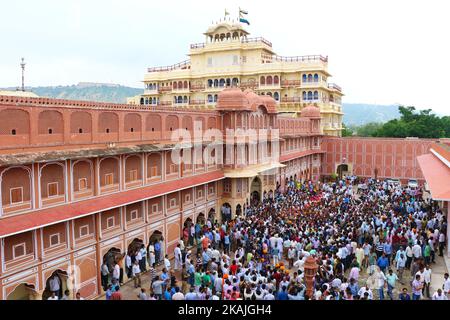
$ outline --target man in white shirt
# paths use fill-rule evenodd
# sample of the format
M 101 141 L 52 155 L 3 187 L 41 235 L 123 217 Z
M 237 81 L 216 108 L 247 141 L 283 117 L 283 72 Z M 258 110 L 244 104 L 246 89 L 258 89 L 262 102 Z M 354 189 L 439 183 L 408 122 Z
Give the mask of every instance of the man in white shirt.
M 412 252 L 415 260 L 419 259 L 422 255 L 422 251 L 421 247 L 417 242 L 412 248 Z
M 427 296 L 429 298 L 431 298 L 430 294 L 430 290 L 431 278 L 432 271 L 429 265 L 426 265 L 425 269 L 423 271 L 424 287 L 423 294 Z
M 174 250 L 174 261 L 175 259 L 174 265 L 174 269 L 176 270 L 180 270 L 182 267 L 182 253 L 180 244 L 178 244 L 176 248 Z
M 363 297 L 365 293 L 368 293 L 368 298 L 369 300 L 373 300 L 373 294 L 371 289 L 366 285 L 366 286 L 360 288 L 360 290 L 358 292 L 358 296 Z
M 141 277 L 140 275 L 141 271 L 139 265 L 139 261 L 138 263 L 137 259 L 132 267 L 132 275 L 134 282 L 135 289 L 136 288 L 141 287 Z
M 170 261 L 167 254 L 166 256 L 165 254 L 164 262 L 165 268 L 168 270 L 166 271 L 170 271 L 171 265 Z
M 61 283 L 59 277 L 55 274 L 49 281 L 50 290 L 53 294 L 54 292 L 56 296 L 59 297 L 59 292 L 61 287 Z
M 448 300 L 448 298 L 444 293 L 443 295 L 442 289 L 439 289 L 433 294 L 432 299 L 433 300 Z
M 172 299 L 173 300 L 185 300 L 185 297 L 183 293 L 179 291 L 181 290 L 180 289 L 177 285 L 177 287 L 175 287 L 175 294 L 173 294 Z
M 58 296 L 54 293 L 56 292 L 52 292 L 52 295 L 46 300 L 59 300 Z
M 446 273 L 444 274 L 444 278 L 443 291 L 446 296 L 449 296 L 450 294 L 450 280 L 449 275 L 450 274 Z
M 114 266 L 113 273 L 113 279 L 114 279 L 118 282 L 119 282 L 120 274 L 120 267 L 118 263 L 116 262 Z

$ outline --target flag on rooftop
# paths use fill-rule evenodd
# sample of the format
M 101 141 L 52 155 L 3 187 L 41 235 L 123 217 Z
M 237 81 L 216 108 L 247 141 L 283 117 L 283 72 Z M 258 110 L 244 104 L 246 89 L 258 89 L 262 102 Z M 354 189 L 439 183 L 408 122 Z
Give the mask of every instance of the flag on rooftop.
M 249 12 L 243 9 L 239 8 L 239 21 L 243 23 L 247 23 L 245 24 L 250 25 L 249 21 L 245 18 L 244 17 L 243 15 L 247 15 L 248 13 Z

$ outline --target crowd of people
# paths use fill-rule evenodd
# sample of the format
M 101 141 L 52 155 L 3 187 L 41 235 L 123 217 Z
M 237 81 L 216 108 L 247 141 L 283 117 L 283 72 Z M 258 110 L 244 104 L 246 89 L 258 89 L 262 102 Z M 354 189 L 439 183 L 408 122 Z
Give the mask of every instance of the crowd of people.
M 333 183 L 301 183 L 291 180 L 283 190 L 279 188 L 273 193 L 265 193 L 262 201 L 247 207 L 241 215 L 221 222 L 206 220 L 203 226 L 199 223 L 184 228 L 183 237 L 175 248 L 173 266 L 167 255 L 160 261 L 149 258 L 150 289 L 141 287 L 140 274 L 145 271 L 146 248 L 141 247 L 140 257 L 126 267 L 139 291 L 138 298 L 144 300 L 369 300 L 375 299 L 416 300 L 422 299 L 448 300 L 450 292 L 450 280 L 447 272 L 437 290 L 431 291 L 432 269 L 438 255 L 442 256 L 445 250 L 447 223 L 446 217 L 434 201 L 423 198 L 420 190 L 371 179 L 360 181 L 355 177 L 348 177 Z M 317 268 L 311 293 L 307 294 L 304 267 L 306 259 L 311 256 L 316 260 Z M 113 281 L 106 289 L 106 299 L 120 300 L 120 270 L 114 270 Z M 163 265 L 162 272 L 156 272 L 158 262 Z

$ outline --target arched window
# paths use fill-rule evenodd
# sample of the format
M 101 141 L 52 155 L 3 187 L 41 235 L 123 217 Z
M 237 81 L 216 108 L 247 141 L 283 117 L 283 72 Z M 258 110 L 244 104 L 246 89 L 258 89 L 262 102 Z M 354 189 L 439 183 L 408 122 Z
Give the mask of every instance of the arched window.
M 318 91 L 314 91 L 314 100 L 318 100 L 319 98 Z
M 225 79 L 220 79 L 219 85 L 220 87 L 224 87 L 225 85 Z
M 173 86 L 172 84 L 173 88 L 173 89 L 177 89 L 177 82 L 173 82 Z
M 226 86 L 229 87 L 231 86 L 231 80 L 232 79 L 228 78 L 226 80 Z
M 16 129 L 12 129 L 11 132 L 12 135 L 16 135 Z
M 232 80 L 232 84 L 233 86 L 237 86 L 239 81 L 238 78 L 233 78 Z
M 183 98 L 183 103 L 188 103 L 188 98 L 189 97 L 185 96 Z
M 303 90 L 302 95 L 303 100 L 307 100 L 307 94 L 305 90 L 304 92 Z
M 266 80 L 267 85 L 272 85 L 272 81 L 273 82 L 272 76 L 268 76 Z
M 302 75 L 302 80 L 303 82 L 307 82 L 307 75 L 305 74 Z
M 209 103 L 213 102 L 213 96 L 210 94 L 208 94 L 207 98 Z
M 184 81 L 184 88 L 187 89 L 188 87 L 188 82 L 186 81 Z
M 156 97 L 153 97 L 152 100 L 152 104 L 155 105 L 156 105 Z
M 279 101 L 279 93 L 277 92 L 275 92 L 273 96 L 276 101 Z
M 279 77 L 276 75 L 275 74 L 273 81 L 274 84 L 277 85 L 279 84 Z
M 148 102 L 148 97 L 146 97 L 145 99 L 145 103 L 147 106 Z
M 183 84 L 182 81 L 179 81 L 178 84 L 178 89 L 182 89 L 183 88 Z
M 308 82 L 312 82 L 312 74 L 308 74 Z
M 218 87 L 219 85 L 218 79 L 215 79 L 214 82 L 214 87 Z
M 208 87 L 212 87 L 213 85 L 213 80 L 212 79 L 208 79 Z
M 312 100 L 313 96 L 313 95 L 312 91 L 308 91 L 308 100 Z
M 217 102 L 218 96 L 216 93 L 214 96 L 214 102 Z
M 260 78 L 260 85 L 265 85 L 265 78 L 266 77 L 262 76 Z
M 314 82 L 318 82 L 319 81 L 319 77 L 317 73 L 315 74 L 314 75 Z
M 144 103 L 144 99 L 145 98 L 141 97 L 140 102 L 141 105 L 145 104 Z
M 183 97 L 182 96 L 178 96 L 177 101 L 177 103 L 182 103 L 183 101 Z

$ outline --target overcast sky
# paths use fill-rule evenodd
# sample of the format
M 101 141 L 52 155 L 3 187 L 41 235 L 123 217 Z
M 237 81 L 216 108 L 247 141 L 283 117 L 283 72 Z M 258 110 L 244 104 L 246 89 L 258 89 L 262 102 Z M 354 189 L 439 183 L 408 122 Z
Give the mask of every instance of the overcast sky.
M 345 93 L 344 102 L 378 103 L 383 104 L 399 103 L 424 108 L 431 108 L 440 114 L 450 114 L 450 85 L 448 78 L 450 71 L 450 1 L 446 0 L 307 0 L 270 0 L 229 0 L 225 1 L 183 0 L 104 0 L 19 0 L 3 2 L 1 6 L 0 87 L 20 85 L 20 57 L 26 58 L 26 85 L 36 86 L 76 84 L 81 81 L 117 83 L 142 88 L 141 80 L 147 67 L 173 64 L 185 60 L 191 43 L 204 41 L 203 33 L 213 22 L 222 18 L 225 7 L 235 19 L 239 5 L 247 11 L 251 36 L 262 36 L 271 41 L 276 54 L 287 56 L 318 54 L 329 55 L 329 71 L 334 77 L 330 80 L 340 85 Z

